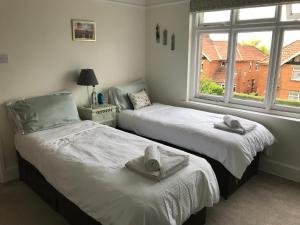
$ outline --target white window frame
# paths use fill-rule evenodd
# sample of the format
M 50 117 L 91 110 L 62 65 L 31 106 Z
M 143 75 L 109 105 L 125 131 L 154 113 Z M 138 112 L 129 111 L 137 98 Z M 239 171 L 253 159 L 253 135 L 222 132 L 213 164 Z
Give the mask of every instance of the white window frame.
M 200 44 L 200 37 L 201 33 L 228 33 L 229 37 L 230 35 L 227 29 L 222 29 L 222 28 L 220 29 L 208 30 L 204 32 L 200 29 L 196 31 L 196 37 L 198 49 L 197 51 L 198 53 L 196 58 L 199 65 L 203 64 L 202 63 L 202 56 L 201 51 L 198 50 L 201 49 L 202 46 Z M 205 99 L 213 99 L 216 101 L 222 101 L 224 100 L 224 96 L 212 95 L 207 94 L 203 93 L 198 93 L 197 91 L 196 95 L 197 97 Z M 198 77 L 197 79 L 196 77 L 197 81 L 199 83 Z M 226 87 L 226 83 L 225 81 L 225 85 Z M 199 90 L 199 88 L 195 90 Z M 199 71 L 198 69 L 197 71 Z M 228 48 L 229 50 L 229 47 Z
M 196 13 L 191 14 L 190 25 L 190 43 L 189 47 L 190 51 L 189 66 L 189 70 L 188 95 L 187 100 L 213 104 L 232 107 L 249 110 L 281 115 L 281 112 L 285 115 L 290 115 L 294 117 L 295 113 L 300 113 L 299 107 L 295 107 L 276 104 L 276 97 L 277 81 L 279 76 L 280 64 L 279 66 L 281 52 L 283 45 L 283 36 L 285 30 L 300 30 L 300 21 L 281 21 L 282 6 L 276 6 L 275 18 L 262 19 L 249 21 L 244 20 L 240 22 L 238 19 L 239 9 L 232 9 L 230 23 L 201 24 L 201 16 Z M 237 41 L 237 34 L 240 32 L 252 32 L 267 31 L 265 30 L 272 31 L 272 37 L 270 53 L 270 58 L 267 82 L 266 87 L 266 92 L 264 102 L 259 102 L 248 100 L 234 99 L 232 90 L 233 86 L 235 57 L 235 53 Z M 226 66 L 227 70 L 226 69 L 225 89 L 224 96 L 215 96 L 202 94 L 197 95 L 199 84 L 198 76 L 199 72 L 199 63 L 201 66 L 201 55 L 199 41 L 199 37 L 201 33 L 209 33 L 224 32 L 229 33 L 227 56 L 228 62 Z
M 292 72 L 291 81 L 294 81 L 299 82 L 300 81 L 300 77 L 299 78 L 298 80 L 295 76 L 294 78 L 295 74 L 295 73 L 299 73 L 300 76 L 300 66 L 300 65 L 292 65 L 293 69 Z

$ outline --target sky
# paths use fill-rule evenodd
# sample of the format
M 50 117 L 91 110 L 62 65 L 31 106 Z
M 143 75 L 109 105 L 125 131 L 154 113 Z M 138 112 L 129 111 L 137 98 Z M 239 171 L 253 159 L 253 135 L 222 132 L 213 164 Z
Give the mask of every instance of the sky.
M 275 13 L 275 6 L 268 6 L 266 7 L 253 8 L 241 9 L 240 12 L 240 20 L 255 19 L 266 18 L 270 18 L 274 17 Z M 260 45 L 266 46 L 270 48 L 271 47 L 272 31 L 265 31 L 263 32 L 256 32 L 238 33 L 238 42 L 254 40 L 261 40 Z M 230 17 L 230 10 L 224 10 L 226 11 L 210 12 L 205 13 L 204 18 L 204 22 L 212 22 L 229 21 Z M 299 30 L 289 31 L 285 31 L 284 36 L 284 40 L 283 47 L 297 40 L 300 40 L 300 28 Z M 210 35 L 211 39 L 216 41 L 219 40 L 228 40 L 228 34 L 214 34 Z M 294 13 L 300 13 L 300 4 L 294 4 L 292 9 Z M 286 21 L 286 6 L 282 6 L 282 21 Z

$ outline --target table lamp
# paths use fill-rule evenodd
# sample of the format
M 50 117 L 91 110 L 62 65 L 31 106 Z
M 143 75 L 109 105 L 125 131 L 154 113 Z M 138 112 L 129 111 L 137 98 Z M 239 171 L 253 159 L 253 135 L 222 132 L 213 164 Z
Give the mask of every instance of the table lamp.
M 93 69 L 82 69 L 80 73 L 79 79 L 78 79 L 77 83 L 78 85 L 87 86 L 87 91 L 88 103 L 91 108 L 95 107 L 97 103 L 97 95 L 95 91 L 95 85 L 98 85 L 98 81 L 94 72 Z M 93 88 L 92 97 L 90 101 L 89 86 L 93 86 Z

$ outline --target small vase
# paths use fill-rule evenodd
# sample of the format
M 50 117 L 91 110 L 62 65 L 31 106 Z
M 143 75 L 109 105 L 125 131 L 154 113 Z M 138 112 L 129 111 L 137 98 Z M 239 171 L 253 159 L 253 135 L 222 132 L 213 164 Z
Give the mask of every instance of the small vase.
M 103 104 L 104 102 L 104 95 L 101 93 L 99 93 L 98 96 L 98 104 Z

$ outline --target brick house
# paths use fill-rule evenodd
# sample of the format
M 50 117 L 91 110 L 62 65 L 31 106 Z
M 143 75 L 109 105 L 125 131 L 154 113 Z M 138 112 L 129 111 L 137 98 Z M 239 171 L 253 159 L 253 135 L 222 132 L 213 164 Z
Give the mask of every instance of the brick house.
M 300 101 L 300 40 L 296 40 L 298 41 L 293 42 L 286 46 L 282 49 L 280 69 L 280 74 L 278 79 L 277 92 L 277 98 L 283 99 L 296 100 Z M 267 77 L 267 69 L 269 62 L 269 57 L 260 63 L 264 71 L 261 76 Z M 266 84 L 262 82 L 259 87 L 257 91 L 259 95 L 264 95 L 264 88 L 263 88 Z
M 269 60 L 269 56 L 265 54 L 254 46 L 250 46 L 237 44 L 236 58 L 234 80 L 234 91 L 238 93 L 244 93 L 246 94 L 255 93 L 260 96 L 264 96 L 267 80 L 267 76 Z M 280 76 L 278 84 L 278 98 L 300 100 L 300 41 L 296 41 L 286 46 L 282 50 L 282 55 L 280 72 Z M 227 51 L 227 41 L 214 41 L 207 35 L 202 36 L 202 54 L 201 79 L 208 79 L 213 81 L 224 87 L 225 83 Z
M 258 61 L 259 62 L 267 58 L 267 56 L 257 48 L 252 46 L 237 44 L 237 49 L 235 69 L 234 84 L 234 91 L 240 93 L 245 93 L 249 94 L 257 91 L 257 79 L 263 68 L 259 67 Z M 208 35 L 204 35 L 202 39 L 202 59 L 201 74 L 202 78 L 211 80 L 215 82 L 224 87 L 225 81 L 226 72 L 227 46 L 227 41 L 214 41 L 210 39 Z

